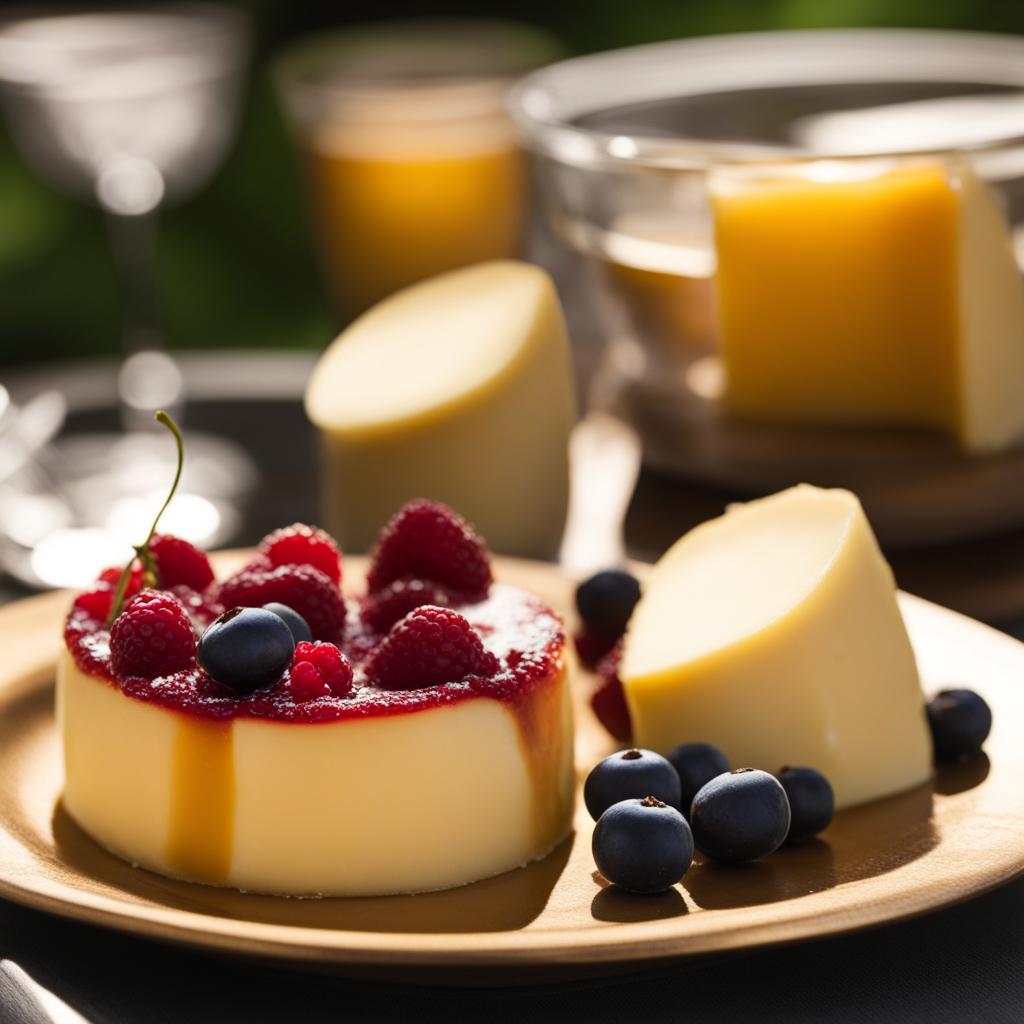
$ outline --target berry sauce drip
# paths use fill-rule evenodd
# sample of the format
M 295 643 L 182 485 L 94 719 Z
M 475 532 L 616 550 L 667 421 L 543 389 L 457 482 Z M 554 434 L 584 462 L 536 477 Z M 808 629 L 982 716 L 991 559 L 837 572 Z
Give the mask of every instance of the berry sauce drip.
M 206 719 L 257 718 L 288 722 L 321 722 L 404 714 L 484 696 L 514 704 L 531 692 L 534 685 L 560 669 L 563 634 L 559 618 L 538 598 L 514 587 L 493 583 L 485 600 L 453 606 L 470 622 L 482 640 L 484 648 L 497 658 L 500 669 L 491 677 L 475 677 L 414 690 L 383 690 L 368 684 L 362 667 L 371 651 L 383 640 L 383 634 L 368 627 L 359 611 L 363 601 L 348 600 L 344 642 L 339 647 L 355 668 L 354 685 L 348 697 L 326 695 L 303 701 L 294 700 L 288 671 L 271 687 L 243 698 L 215 681 L 198 667 L 153 679 L 138 677 L 118 678 L 111 664 L 109 630 L 84 607 L 74 606 L 65 624 L 65 643 L 81 671 L 108 680 L 129 696 Z

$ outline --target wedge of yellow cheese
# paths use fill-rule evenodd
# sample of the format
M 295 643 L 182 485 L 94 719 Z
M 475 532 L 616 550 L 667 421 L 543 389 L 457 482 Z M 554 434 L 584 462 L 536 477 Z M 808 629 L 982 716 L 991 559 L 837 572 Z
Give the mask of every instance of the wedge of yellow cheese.
M 621 673 L 636 745 L 665 753 L 679 743 L 702 741 L 720 746 L 735 767 L 749 766 L 774 771 L 787 764 L 811 765 L 824 773 L 834 786 L 837 806 L 850 806 L 910 788 L 930 778 L 932 753 L 914 655 L 896 601 L 895 583 L 857 499 L 851 492 L 801 486 L 737 507 L 687 533 L 656 563 L 626 634 Z
M 804 170 L 758 176 L 724 172 L 712 184 L 717 256 L 717 296 L 726 384 L 724 400 L 731 411 L 755 418 L 828 424 L 914 425 L 948 432 L 968 451 L 985 452 L 1002 449 L 1024 436 L 1024 287 L 1005 222 L 994 198 L 964 162 L 915 164 L 875 173 L 873 163 L 814 163 Z
M 411 497 L 426 497 L 446 502 L 475 524 L 496 552 L 545 558 L 556 554 L 564 526 L 568 496 L 568 439 L 576 411 L 570 351 L 560 305 L 551 278 L 538 267 L 515 261 L 495 261 L 444 274 L 393 295 L 354 322 L 328 348 L 312 376 L 306 394 L 306 412 L 323 435 L 326 523 L 347 550 L 366 550 L 390 515 Z

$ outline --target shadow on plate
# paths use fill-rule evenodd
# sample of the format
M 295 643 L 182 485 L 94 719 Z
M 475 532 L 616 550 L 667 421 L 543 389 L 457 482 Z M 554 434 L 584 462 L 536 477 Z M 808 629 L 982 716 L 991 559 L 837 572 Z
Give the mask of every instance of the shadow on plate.
M 525 927 L 541 913 L 568 860 L 575 836 L 570 836 L 545 859 L 518 870 L 460 888 L 420 895 L 361 898 L 288 899 L 172 880 L 146 870 L 134 868 L 101 848 L 77 826 L 59 802 L 53 814 L 52 826 L 58 854 L 69 867 L 94 881 L 96 888 L 111 887 L 141 900 L 177 910 L 262 924 L 318 929 L 398 933 L 467 933 L 515 930 Z
M 701 909 L 728 909 L 773 903 L 796 898 L 879 875 L 899 868 L 926 854 L 938 844 L 939 834 L 933 816 L 933 786 L 928 784 L 901 794 L 841 812 L 821 838 L 798 846 L 784 847 L 764 860 L 745 865 L 727 866 L 700 859 L 691 869 L 682 883 L 694 902 Z
M 660 920 L 682 916 L 688 912 L 687 904 L 677 887 L 658 894 L 639 895 L 626 892 L 607 882 L 595 872 L 600 884 L 604 886 L 595 896 L 591 904 L 591 913 L 596 920 L 618 923 L 633 923 Z

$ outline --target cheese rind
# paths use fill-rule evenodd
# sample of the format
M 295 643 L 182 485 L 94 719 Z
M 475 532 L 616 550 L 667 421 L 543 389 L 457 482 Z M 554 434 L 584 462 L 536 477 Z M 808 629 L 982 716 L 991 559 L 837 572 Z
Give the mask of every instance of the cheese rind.
M 484 534 L 495 551 L 522 556 L 549 556 L 558 550 L 568 502 L 568 439 L 576 411 L 569 346 L 558 298 L 550 278 L 540 268 L 512 261 L 497 261 L 449 273 L 399 292 L 357 320 L 328 348 L 310 380 L 306 396 L 306 412 L 322 432 L 324 495 L 328 526 L 347 550 L 369 549 L 382 522 L 406 501 L 416 497 L 434 498 L 455 507 Z
M 894 582 L 857 499 L 850 492 L 802 486 L 738 507 L 688 533 L 661 559 L 646 584 L 625 639 L 621 673 L 636 745 L 666 753 L 679 742 L 702 741 L 721 747 L 735 767 L 752 766 L 774 771 L 786 764 L 807 764 L 824 772 L 834 787 L 838 807 L 853 805 L 913 787 L 931 775 L 931 749 L 913 652 L 896 602 Z
M 716 286 L 726 380 L 725 405 L 744 416 L 794 422 L 923 426 L 948 432 L 967 450 L 982 452 L 1002 449 L 1024 435 L 1024 289 L 1006 225 L 992 196 L 965 162 L 911 164 L 877 173 L 870 162 L 820 166 L 749 179 L 724 172 L 712 186 L 717 256 Z

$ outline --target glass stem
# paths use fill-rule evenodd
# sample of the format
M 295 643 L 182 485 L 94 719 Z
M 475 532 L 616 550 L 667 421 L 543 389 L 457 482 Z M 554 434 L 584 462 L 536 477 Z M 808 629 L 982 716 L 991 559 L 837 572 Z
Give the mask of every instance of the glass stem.
M 120 280 L 123 308 L 123 361 L 118 380 L 119 401 L 123 426 L 128 431 L 152 430 L 154 409 L 163 408 L 180 421 L 183 392 L 181 371 L 165 350 L 159 326 L 158 280 L 156 258 L 156 231 L 158 206 L 145 212 L 128 214 L 107 210 L 108 229 L 115 262 Z

